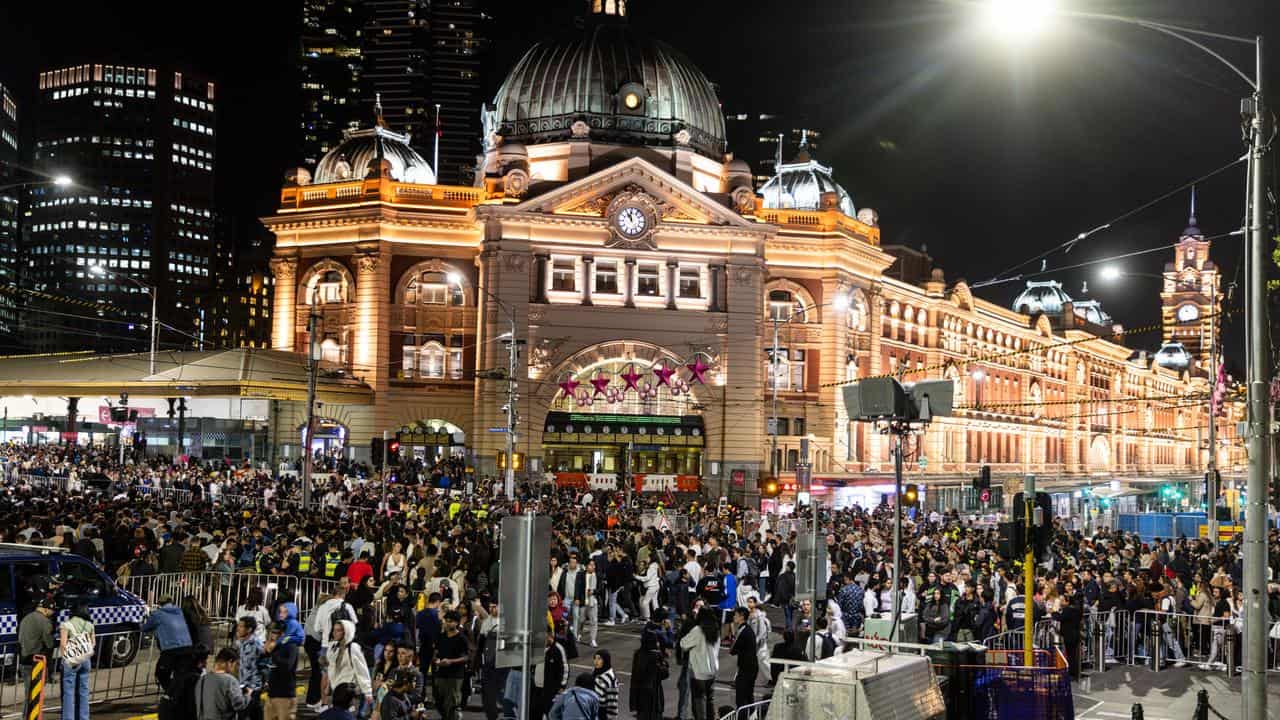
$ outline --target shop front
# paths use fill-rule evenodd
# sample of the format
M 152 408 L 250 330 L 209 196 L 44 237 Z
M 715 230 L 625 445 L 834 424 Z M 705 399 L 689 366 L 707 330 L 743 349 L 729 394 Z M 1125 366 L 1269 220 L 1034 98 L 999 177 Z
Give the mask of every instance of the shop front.
M 702 417 L 697 415 L 682 416 L 551 412 L 547 416 L 543 438 L 543 451 L 548 477 L 560 485 L 615 489 L 620 477 L 632 477 L 637 492 L 696 492 L 701 475 L 705 446 L 705 431 Z

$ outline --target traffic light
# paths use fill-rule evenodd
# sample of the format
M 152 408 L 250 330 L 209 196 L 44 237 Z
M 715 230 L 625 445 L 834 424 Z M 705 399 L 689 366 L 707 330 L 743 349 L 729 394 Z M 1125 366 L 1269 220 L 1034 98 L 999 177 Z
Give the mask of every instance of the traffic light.
M 386 464 L 392 466 L 398 466 L 400 463 L 400 449 L 401 445 L 399 437 L 387 440 Z
M 514 455 L 514 467 L 515 471 L 521 471 L 524 467 L 524 454 L 517 451 Z M 498 468 L 504 470 L 506 469 L 506 455 L 505 451 L 499 451 L 497 459 Z
M 385 441 L 381 438 L 373 438 L 370 443 L 371 455 L 371 466 L 376 469 L 381 467 L 383 463 L 383 459 L 385 451 Z
M 1052 537 L 1053 523 L 1053 511 L 1052 502 L 1049 494 L 1044 492 L 1036 492 L 1034 502 L 1035 509 L 1040 511 L 1040 523 L 1034 525 L 1031 539 L 1034 543 L 1036 557 L 1043 559 L 1047 554 Z M 1025 528 L 1026 520 L 1026 507 L 1025 494 L 1020 492 L 1015 495 L 1013 502 L 1013 519 L 1016 524 Z
M 918 507 L 919 501 L 918 485 L 914 484 L 903 485 L 902 498 L 903 505 L 907 507 Z
M 1219 364 L 1217 373 L 1214 382 L 1211 401 L 1211 410 L 1214 416 L 1225 416 L 1225 396 L 1227 389 L 1225 370 L 1225 365 Z
M 979 491 L 979 500 L 984 506 L 990 503 L 992 494 L 990 488 L 984 488 Z
M 773 498 L 778 496 L 781 488 L 776 478 L 769 477 L 762 480 L 760 486 L 760 493 L 762 497 Z
M 980 491 L 985 489 L 989 490 L 991 487 L 991 470 L 989 465 L 983 465 L 980 470 L 980 474 L 973 479 L 973 488 Z

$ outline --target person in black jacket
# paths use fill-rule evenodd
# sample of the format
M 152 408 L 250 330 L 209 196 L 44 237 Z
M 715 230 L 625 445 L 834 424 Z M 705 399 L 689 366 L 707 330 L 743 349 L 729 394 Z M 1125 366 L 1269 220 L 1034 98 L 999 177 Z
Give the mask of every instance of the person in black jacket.
M 788 561 L 786 565 L 786 571 L 780 574 L 774 582 L 773 603 L 783 608 L 786 629 L 794 629 L 794 612 L 793 603 L 796 588 L 795 565 L 794 561 Z
M 1065 587 L 1065 596 L 1068 600 L 1053 617 L 1059 622 L 1059 629 L 1072 678 L 1078 680 L 1080 676 L 1080 656 L 1081 626 L 1083 619 L 1083 609 L 1081 605 L 1081 596 L 1075 592 L 1073 585 L 1069 581 Z
M 285 631 L 284 623 L 276 622 L 269 629 L 267 642 L 264 647 L 264 652 L 270 657 L 269 668 L 266 679 L 268 702 L 265 708 L 265 720 L 293 720 L 296 714 L 296 681 L 299 647 L 297 642 L 279 642 Z
M 735 633 L 730 654 L 737 657 L 737 666 L 734 682 L 735 706 L 740 708 L 754 702 L 754 686 L 759 667 L 756 652 L 756 637 L 748 623 L 749 611 L 743 607 L 739 607 L 734 610 L 732 622 Z M 747 720 L 748 711 L 740 711 L 739 720 Z
M 982 593 L 982 597 L 978 605 L 974 616 L 973 627 L 974 639 L 978 642 L 982 642 L 996 634 L 997 611 L 994 605 L 994 591 L 990 588 L 985 588 Z

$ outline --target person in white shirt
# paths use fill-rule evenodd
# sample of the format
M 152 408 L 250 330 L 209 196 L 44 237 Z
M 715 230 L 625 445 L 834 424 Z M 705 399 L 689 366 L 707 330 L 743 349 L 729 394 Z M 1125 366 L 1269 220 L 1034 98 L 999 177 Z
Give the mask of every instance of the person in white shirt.
M 683 567 L 688 573 L 693 584 L 696 585 L 701 579 L 703 572 L 701 564 L 697 560 L 698 554 L 693 548 L 686 552 L 687 561 Z

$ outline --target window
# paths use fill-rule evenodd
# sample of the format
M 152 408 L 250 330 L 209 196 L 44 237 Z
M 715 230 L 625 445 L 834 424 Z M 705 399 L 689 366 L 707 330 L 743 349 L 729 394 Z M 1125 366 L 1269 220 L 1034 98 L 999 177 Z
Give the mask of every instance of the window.
M 701 269 L 697 267 L 681 267 L 679 271 L 679 297 L 684 298 L 701 298 Z
M 573 292 L 576 287 L 576 265 L 574 260 L 570 258 L 557 258 L 553 260 L 552 277 L 552 290 L 558 291 Z
M 640 263 L 637 268 L 637 295 L 655 297 L 660 294 L 660 273 L 658 264 L 654 263 Z
M 788 321 L 794 313 L 799 316 L 799 322 L 806 322 L 802 303 L 792 292 L 784 290 L 772 290 L 769 294 L 769 319 L 773 321 L 782 322 Z
M 795 418 L 793 423 L 794 435 L 801 436 L 806 435 L 806 422 L 804 418 Z
M 795 391 L 800 392 L 805 389 L 805 357 L 806 351 L 802 350 L 791 351 L 791 389 Z
M 804 391 L 805 381 L 805 350 L 788 350 L 780 347 L 777 360 L 772 373 L 766 368 L 766 376 L 770 378 L 769 388 L 772 389 L 775 382 L 778 390 L 800 392 Z
M 598 294 L 618 294 L 618 267 L 616 261 L 602 261 L 595 264 L 595 287 L 594 292 Z
M 455 380 L 459 380 L 463 378 L 464 365 L 462 348 L 451 348 L 449 351 L 448 364 L 449 378 Z
M 336 270 L 330 270 L 323 273 L 315 285 L 315 291 L 319 304 L 331 304 L 344 302 L 344 285 L 341 273 Z
M 769 418 L 769 420 L 776 420 L 776 434 L 780 436 L 789 435 L 789 422 L 788 418 L 782 417 L 775 418 Z
M 409 282 L 405 289 L 404 304 L 413 305 L 419 304 L 432 305 L 441 305 L 448 304 L 454 306 L 463 306 L 463 295 L 462 288 L 455 284 L 449 283 L 446 274 L 441 272 L 425 272 Z
M 99 596 L 107 592 L 107 584 L 97 570 L 92 566 L 83 563 L 63 561 L 60 564 L 60 573 L 61 591 L 69 596 L 85 598 Z
M 445 348 L 437 342 L 429 342 L 420 348 L 418 368 L 420 377 L 429 378 L 444 378 Z
M 321 361 L 337 364 L 341 363 L 342 359 L 342 349 L 338 342 L 332 338 L 326 338 L 321 343 Z

